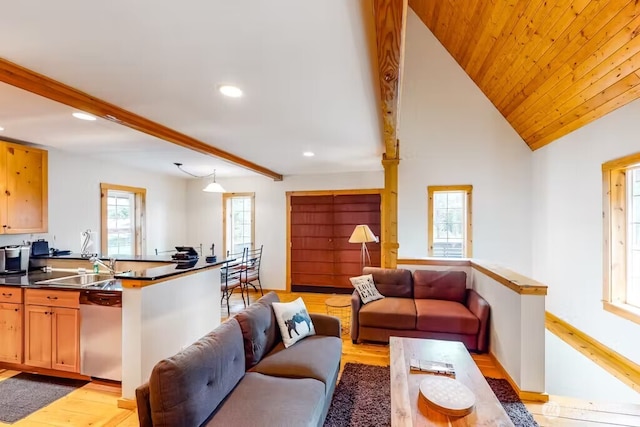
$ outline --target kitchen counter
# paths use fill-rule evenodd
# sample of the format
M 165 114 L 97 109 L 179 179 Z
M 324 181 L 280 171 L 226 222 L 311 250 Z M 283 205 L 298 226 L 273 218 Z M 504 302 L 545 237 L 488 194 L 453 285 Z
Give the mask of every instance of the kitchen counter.
M 195 262 L 181 263 L 171 260 L 172 265 L 166 265 L 134 271 L 114 275 L 114 277 L 118 279 L 128 279 L 148 281 L 159 280 L 207 268 L 219 266 L 235 260 L 233 259 L 227 259 L 208 264 L 205 259 L 201 258 Z
M 114 258 L 118 261 L 127 261 L 150 262 L 156 262 L 160 263 L 175 262 L 170 255 L 137 255 L 139 256 L 131 255 L 118 255 L 114 257 L 111 257 L 103 255 L 97 255 L 98 258 L 103 261 L 107 261 L 111 258 Z M 78 253 L 74 253 L 67 255 L 60 255 L 56 256 L 50 255 L 46 255 L 34 257 L 31 257 L 31 260 L 63 259 L 74 260 L 88 261 L 91 256 L 84 256 Z
M 232 261 L 232 259 L 218 261 L 214 263 L 208 263 L 204 258 L 188 263 L 179 263 L 166 257 L 152 256 L 148 257 L 136 257 L 139 262 L 156 262 L 164 264 L 156 267 L 148 267 L 113 275 L 118 281 L 109 290 L 121 291 L 123 280 L 149 281 L 164 280 L 176 276 L 222 265 Z M 68 269 L 64 271 L 58 271 L 44 272 L 40 270 L 34 270 L 22 275 L 18 274 L 12 275 L 0 276 L 0 285 L 9 286 L 17 286 L 33 288 L 45 288 L 67 290 L 80 290 L 84 288 L 71 288 L 67 286 L 56 286 L 56 284 L 38 284 L 38 282 L 82 274 Z M 66 255 L 53 257 L 40 257 L 36 259 L 65 259 L 83 261 L 88 260 L 78 255 Z M 91 274 L 92 270 L 87 268 L 86 273 Z M 127 257 L 126 261 L 131 261 L 133 257 Z

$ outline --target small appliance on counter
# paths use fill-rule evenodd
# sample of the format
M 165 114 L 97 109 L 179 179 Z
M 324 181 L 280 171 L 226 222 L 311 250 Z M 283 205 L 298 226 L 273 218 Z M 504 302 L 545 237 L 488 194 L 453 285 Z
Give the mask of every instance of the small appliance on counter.
M 31 257 L 50 256 L 56 256 L 67 255 L 71 254 L 71 250 L 62 250 L 54 248 L 49 248 L 48 242 L 43 239 L 39 239 L 31 243 Z
M 14 245 L 9 246 L 0 247 L 0 275 L 26 273 L 29 267 L 30 250 L 30 246 Z
M 178 261 L 179 263 L 197 261 L 199 257 L 198 253 L 193 247 L 185 246 L 175 246 L 177 252 L 172 255 L 172 259 Z

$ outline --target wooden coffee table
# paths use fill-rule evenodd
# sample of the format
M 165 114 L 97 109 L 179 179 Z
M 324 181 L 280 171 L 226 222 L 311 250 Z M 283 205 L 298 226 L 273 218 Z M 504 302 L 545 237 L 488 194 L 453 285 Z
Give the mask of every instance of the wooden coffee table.
M 456 342 L 426 339 L 390 337 L 391 385 L 391 423 L 393 427 L 408 426 L 484 426 L 501 427 L 514 426 L 506 413 L 479 369 L 462 343 Z M 449 417 L 429 407 L 419 390 L 420 384 L 428 373 L 418 373 L 410 372 L 409 366 L 411 358 L 453 363 L 456 374 L 455 378 L 470 389 L 474 393 L 476 400 L 475 407 L 471 413 L 463 417 Z

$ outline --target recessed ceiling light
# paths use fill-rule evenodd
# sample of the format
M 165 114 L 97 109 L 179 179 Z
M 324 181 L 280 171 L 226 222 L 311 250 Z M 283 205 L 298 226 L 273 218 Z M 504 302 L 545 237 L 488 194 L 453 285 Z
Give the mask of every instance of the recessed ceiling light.
M 71 114 L 74 116 L 73 117 L 83 120 L 91 121 L 95 121 L 96 119 L 96 117 L 90 114 L 82 112 L 75 112 Z
M 314 153 L 310 151 L 305 151 L 303 154 L 303 156 L 307 157 L 311 157 L 315 156 L 315 153 Z
M 3 131 L 4 129 L 4 128 L 0 126 L 0 131 Z
M 228 97 L 237 98 L 242 97 L 243 93 L 241 89 L 235 86 L 231 85 L 220 85 L 218 89 L 222 94 Z

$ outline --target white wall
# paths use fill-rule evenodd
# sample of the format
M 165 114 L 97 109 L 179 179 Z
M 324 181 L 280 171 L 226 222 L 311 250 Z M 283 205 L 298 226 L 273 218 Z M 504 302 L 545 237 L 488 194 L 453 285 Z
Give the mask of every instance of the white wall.
M 182 275 L 166 281 L 141 288 L 123 287 L 122 314 L 123 331 L 122 338 L 123 349 L 122 398 L 135 399 L 135 389 L 148 380 L 153 368 L 158 361 L 177 353 L 211 331 L 220 324 L 220 271 L 219 267 L 200 270 L 194 274 Z
M 601 165 L 606 161 L 640 151 L 639 123 L 640 111 L 640 101 L 636 101 L 532 153 L 535 181 L 533 183 L 533 277 L 548 285 L 547 310 L 637 363 L 640 363 L 640 347 L 634 338 L 640 335 L 640 325 L 621 318 L 603 310 L 602 305 L 603 282 L 602 195 L 602 176 Z M 617 398 L 612 394 L 611 399 Z
M 261 266 L 261 276 L 264 277 L 263 289 L 286 289 L 286 191 L 329 190 L 371 188 L 380 188 L 384 186 L 382 169 L 380 172 L 369 172 L 338 174 L 286 176 L 283 181 L 278 182 L 264 177 L 256 177 L 219 180 L 227 192 L 255 192 L 255 215 L 256 219 L 255 232 L 256 246 L 264 245 L 263 260 Z M 203 243 L 205 248 L 210 247 L 211 243 L 215 244 L 216 255 L 222 256 L 224 251 L 222 247 L 222 194 L 201 192 L 203 185 L 201 180 L 192 180 L 189 185 L 187 194 L 188 214 L 188 241 L 194 244 Z
M 81 232 L 87 229 L 100 232 L 100 182 L 147 188 L 146 205 L 147 254 L 153 254 L 155 248 L 167 249 L 184 242 L 186 235 L 186 196 L 187 180 L 181 179 L 135 170 L 129 167 L 70 154 L 59 150 L 48 149 L 49 189 L 49 232 L 23 235 L 0 236 L 0 246 L 20 243 L 24 240 L 43 238 L 48 239 L 50 246 L 80 252 Z
M 414 13 L 409 9 L 407 25 L 405 62 L 399 135 L 401 159 L 399 170 L 399 257 L 423 257 L 427 255 L 427 185 L 473 184 L 473 258 L 487 259 L 526 275 L 530 274 L 531 256 L 531 201 L 531 151 L 491 103 Z

